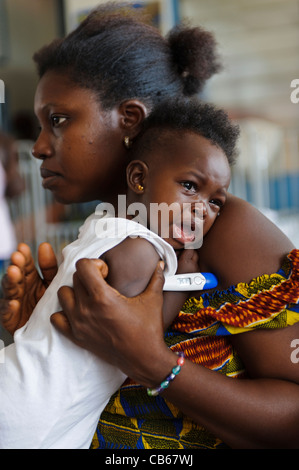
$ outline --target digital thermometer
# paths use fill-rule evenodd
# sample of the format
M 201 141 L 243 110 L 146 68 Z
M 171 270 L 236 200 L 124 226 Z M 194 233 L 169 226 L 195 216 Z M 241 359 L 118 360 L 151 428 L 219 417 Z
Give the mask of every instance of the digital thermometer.
M 188 273 L 186 274 L 179 274 L 165 277 L 165 281 L 163 289 L 165 291 L 194 291 L 206 289 L 210 289 L 216 287 L 218 283 L 217 278 L 211 273 Z

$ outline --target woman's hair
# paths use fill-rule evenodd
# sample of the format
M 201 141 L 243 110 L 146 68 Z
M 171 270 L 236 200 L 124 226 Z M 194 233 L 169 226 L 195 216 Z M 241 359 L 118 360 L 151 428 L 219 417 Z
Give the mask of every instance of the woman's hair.
M 140 11 L 127 5 L 108 2 L 99 6 L 72 32 L 64 38 L 55 40 L 35 53 L 33 58 L 37 65 L 40 78 L 49 70 L 60 70 L 67 73 L 72 81 L 80 86 L 91 89 L 96 92 L 104 108 L 109 109 L 126 99 L 139 98 L 151 108 L 168 96 L 181 95 L 190 96 L 199 92 L 207 80 L 221 68 L 216 52 L 216 43 L 212 34 L 199 27 L 191 27 L 182 25 L 174 27 L 165 39 L 159 31 L 145 22 L 145 18 Z
M 194 99 L 175 100 L 171 99 L 159 104 L 149 116 L 144 120 L 142 130 L 134 142 L 130 151 L 130 160 L 135 158 L 142 159 L 143 155 L 147 155 L 160 146 L 167 146 L 169 139 L 173 140 L 173 131 L 175 131 L 175 136 L 179 136 L 186 132 L 190 132 L 195 133 L 209 140 L 215 145 L 222 149 L 230 165 L 233 165 L 237 156 L 237 150 L 236 146 L 239 135 L 239 126 L 231 121 L 225 111 L 217 108 L 213 105 Z

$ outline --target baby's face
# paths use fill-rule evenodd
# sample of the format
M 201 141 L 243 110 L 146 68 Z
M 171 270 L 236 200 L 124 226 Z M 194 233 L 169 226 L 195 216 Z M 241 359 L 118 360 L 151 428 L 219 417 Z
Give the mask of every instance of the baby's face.
M 147 160 L 148 172 L 144 181 L 144 191 L 140 200 L 146 205 L 148 217 L 147 225 L 171 244 L 175 249 L 188 248 L 199 248 L 202 243 L 202 239 L 214 223 L 221 208 L 225 203 L 231 175 L 229 164 L 223 151 L 218 147 L 200 135 L 190 132 L 186 132 L 179 135 L 174 134 L 168 145 L 156 149 L 154 157 Z

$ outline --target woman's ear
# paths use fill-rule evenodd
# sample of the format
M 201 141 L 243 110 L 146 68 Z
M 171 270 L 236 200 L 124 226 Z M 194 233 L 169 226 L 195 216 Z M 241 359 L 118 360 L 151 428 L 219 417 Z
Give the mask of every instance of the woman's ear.
M 126 170 L 127 178 L 127 182 L 128 188 L 132 191 L 137 194 L 142 194 L 145 188 L 148 171 L 148 167 L 146 163 L 140 160 L 132 160 L 128 165 Z
M 131 140 L 139 133 L 142 123 L 147 115 L 148 114 L 148 110 L 144 103 L 138 100 L 130 99 L 132 100 L 127 100 L 121 103 L 118 110 L 120 117 L 120 127 L 125 131 L 126 135 L 128 135 Z

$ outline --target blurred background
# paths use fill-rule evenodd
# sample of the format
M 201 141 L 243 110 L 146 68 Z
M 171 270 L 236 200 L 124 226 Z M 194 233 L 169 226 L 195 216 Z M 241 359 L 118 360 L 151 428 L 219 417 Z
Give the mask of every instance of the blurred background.
M 299 115 L 299 0 L 149 0 L 142 2 L 132 2 L 134 6 L 147 8 L 154 22 L 165 34 L 171 26 L 186 18 L 193 24 L 199 24 L 215 33 L 225 69 L 218 75 L 211 79 L 201 98 L 225 108 L 240 124 L 242 131 L 240 142 L 240 158 L 233 171 L 232 192 L 254 204 L 286 232 L 295 244 L 299 248 L 299 146 L 298 137 Z M 85 217 L 94 210 L 95 204 L 61 206 L 53 201 L 50 194 L 42 189 L 39 173 L 39 164 L 31 156 L 32 141 L 36 138 L 37 126 L 32 109 L 37 78 L 32 58 L 34 52 L 57 37 L 64 35 L 77 25 L 87 12 L 100 2 L 91 0 L 0 0 L 0 76 L 5 94 L 0 105 L 0 129 L 13 135 L 16 140 L 21 175 L 24 180 L 24 189 L 8 202 L 17 240 L 29 243 L 35 253 L 39 242 L 50 241 L 58 255 L 63 246 L 76 238 L 78 229 Z M 298 92 L 290 85 L 297 79 Z M 296 100 L 291 101 L 291 92 Z

